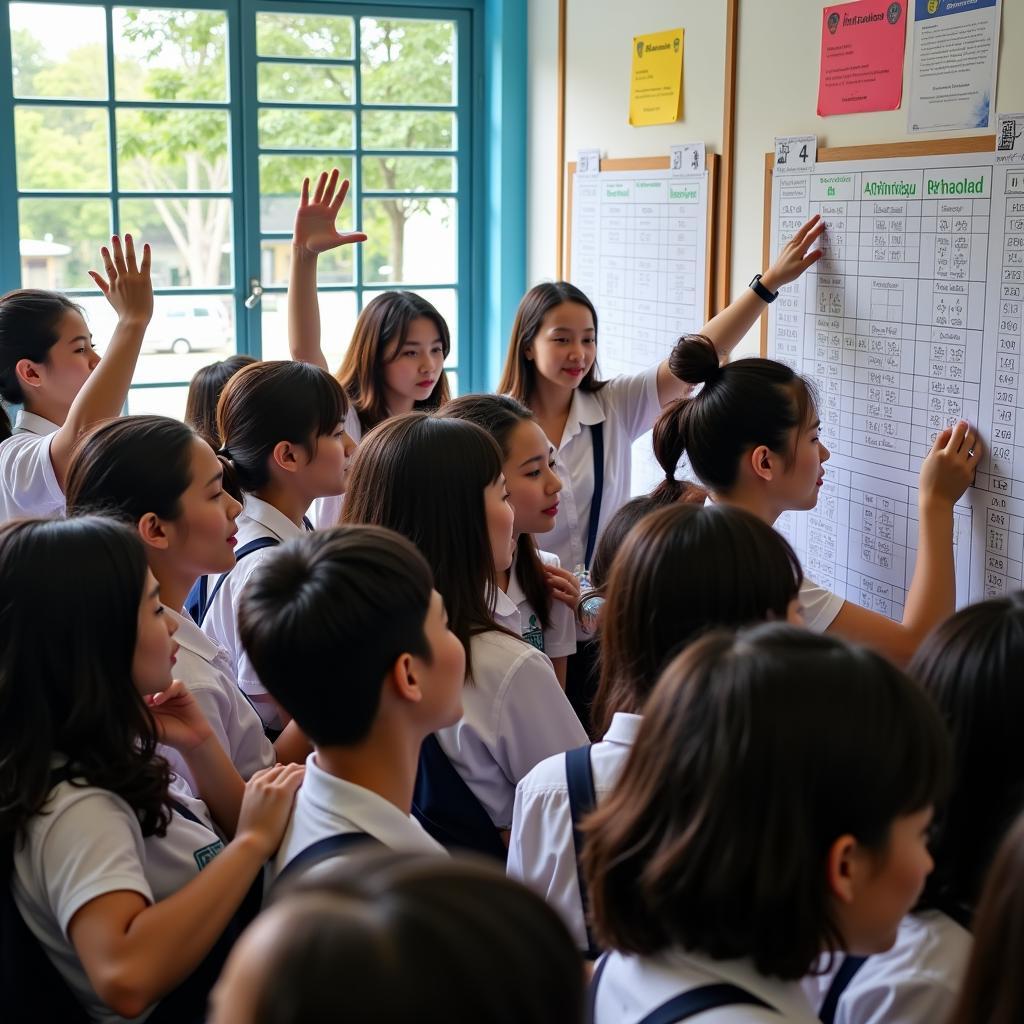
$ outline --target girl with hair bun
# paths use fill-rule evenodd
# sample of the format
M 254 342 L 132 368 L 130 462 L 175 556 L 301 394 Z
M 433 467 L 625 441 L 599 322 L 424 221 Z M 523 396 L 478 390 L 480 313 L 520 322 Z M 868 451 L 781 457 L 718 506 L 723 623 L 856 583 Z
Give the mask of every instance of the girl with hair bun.
M 704 385 L 695 395 L 679 399 L 662 413 L 654 429 L 654 451 L 667 477 L 658 490 L 668 496 L 684 485 L 675 476 L 679 460 L 686 454 L 697 478 L 711 492 L 708 500 L 745 508 L 772 526 L 785 511 L 814 509 L 830 454 L 821 439 L 816 397 L 811 385 L 785 364 L 764 358 L 746 358 L 721 366 L 714 341 L 701 335 L 682 339 L 669 358 L 673 374 L 692 385 Z M 859 606 L 805 579 L 801 589 L 801 605 L 807 627 L 816 632 L 830 631 L 873 647 L 899 664 L 906 664 L 929 631 L 954 611 L 953 507 L 972 481 L 985 448 L 975 429 L 963 421 L 940 433 L 920 469 L 918 550 L 914 576 L 907 594 L 902 624 Z

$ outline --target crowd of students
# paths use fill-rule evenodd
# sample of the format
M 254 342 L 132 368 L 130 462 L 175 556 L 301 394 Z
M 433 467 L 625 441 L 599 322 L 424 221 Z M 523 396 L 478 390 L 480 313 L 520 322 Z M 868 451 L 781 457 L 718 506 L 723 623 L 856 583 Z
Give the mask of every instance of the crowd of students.
M 900 624 L 861 608 L 813 583 L 774 524 L 785 511 L 814 508 L 828 465 L 812 385 L 770 359 L 727 358 L 773 297 L 819 259 L 820 220 L 807 222 L 750 289 L 657 365 L 636 376 L 600 379 L 597 310 L 569 282 L 538 284 L 521 301 L 497 394 L 449 398 L 443 366 L 451 344 L 445 319 L 422 296 L 392 290 L 366 304 L 337 375 L 325 363 L 316 297 L 317 256 L 366 237 L 335 230 L 348 187 L 335 170 L 301 186 L 289 291 L 290 361 L 225 360 L 195 375 L 185 420 L 121 414 L 153 306 L 149 249 L 114 237 L 92 277 L 119 317 L 102 361 L 79 307 L 59 294 L 23 289 L 0 298 L 0 397 L 21 411 L 0 419 L 0 969 L 7 1019 L 281 1024 L 332 1020 L 664 1024 L 676 1021 L 1004 1024 L 1024 1018 L 1024 991 L 1017 980 L 1024 925 L 1024 767 L 1017 746 L 1024 650 L 1024 596 L 955 608 L 953 513 L 986 450 L 974 427 L 962 421 L 941 432 L 920 468 L 918 559 Z M 631 443 L 650 428 L 665 480 L 651 494 L 629 498 Z M 684 455 L 697 480 L 676 478 Z

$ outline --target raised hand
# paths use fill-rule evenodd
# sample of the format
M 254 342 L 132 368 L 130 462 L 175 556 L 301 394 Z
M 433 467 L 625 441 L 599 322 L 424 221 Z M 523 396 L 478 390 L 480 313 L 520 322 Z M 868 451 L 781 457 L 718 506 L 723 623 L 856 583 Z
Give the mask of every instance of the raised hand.
M 762 277 L 762 283 L 771 290 L 775 291 L 797 279 L 811 266 L 821 258 L 823 253 L 820 248 L 807 252 L 811 245 L 819 239 L 826 229 L 826 223 L 816 214 L 798 229 L 794 235 L 781 250 L 776 260 Z
M 338 233 L 336 226 L 337 217 L 346 197 L 350 184 L 348 180 L 342 180 L 339 187 L 339 172 L 336 167 L 329 175 L 325 172 L 320 173 L 311 201 L 310 196 L 310 178 L 303 178 L 300 202 L 296 215 L 293 237 L 293 246 L 305 253 L 314 256 L 337 247 L 366 240 L 366 234 L 361 232 Z
M 195 749 L 213 735 L 211 728 L 202 711 L 182 681 L 176 679 L 167 689 L 144 698 L 153 716 L 161 742 L 183 753 Z
M 105 245 L 100 250 L 106 273 L 106 278 L 96 271 L 90 269 L 89 274 L 118 315 L 119 321 L 148 324 L 153 314 L 153 288 L 151 278 L 151 251 L 148 243 L 144 245 L 141 266 L 137 263 L 134 242 L 131 234 L 125 234 L 123 248 L 119 236 L 112 236 L 110 250 Z

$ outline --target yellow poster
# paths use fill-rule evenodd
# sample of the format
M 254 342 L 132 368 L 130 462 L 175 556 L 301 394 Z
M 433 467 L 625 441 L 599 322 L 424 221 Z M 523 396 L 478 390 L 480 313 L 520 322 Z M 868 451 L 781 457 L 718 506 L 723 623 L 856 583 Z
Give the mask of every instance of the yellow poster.
M 684 30 L 680 28 L 634 37 L 630 98 L 629 124 L 637 126 L 672 123 L 682 117 L 683 105 L 682 81 L 683 69 L 683 48 Z

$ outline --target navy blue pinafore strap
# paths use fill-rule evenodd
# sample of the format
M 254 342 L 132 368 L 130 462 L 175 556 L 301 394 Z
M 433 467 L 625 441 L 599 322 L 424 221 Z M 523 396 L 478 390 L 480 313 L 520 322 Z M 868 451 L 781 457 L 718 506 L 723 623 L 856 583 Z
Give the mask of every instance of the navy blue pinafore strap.
M 819 1020 L 826 1024 L 833 1024 L 840 998 L 854 977 L 866 961 L 868 957 L 846 955 L 832 980 L 818 1014 Z
M 590 425 L 592 443 L 593 461 L 594 490 L 591 502 L 584 562 L 585 567 L 589 570 L 595 549 L 603 498 L 604 476 L 604 454 L 603 421 Z
M 287 879 L 295 879 L 323 862 L 362 849 L 367 849 L 375 846 L 383 848 L 382 844 L 374 837 L 364 832 L 352 832 L 327 836 L 313 843 L 301 851 L 284 866 L 272 883 L 272 891 Z
M 751 993 L 731 983 L 715 983 L 697 987 L 672 998 L 649 1012 L 636 1024 L 677 1024 L 709 1010 L 735 1005 L 751 1005 L 778 1012 L 774 1007 Z M 606 955 L 598 962 L 590 985 L 586 1020 L 588 1024 L 594 1024 L 597 988 L 608 960 Z
M 594 960 L 603 952 L 596 943 L 590 926 L 588 893 L 582 873 L 581 858 L 584 838 L 580 829 L 581 820 L 596 807 L 596 795 L 591 758 L 590 744 L 565 752 L 566 777 L 579 891 L 588 946 L 586 953 L 587 959 Z
M 197 579 L 186 598 L 184 609 L 197 625 L 202 626 L 207 613 L 224 582 L 233 570 L 229 570 L 220 575 L 211 592 L 209 588 L 209 576 L 204 575 Z M 252 553 L 265 548 L 278 545 L 280 541 L 275 537 L 259 537 L 242 546 L 236 553 L 236 566 L 243 558 Z

